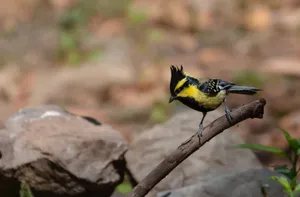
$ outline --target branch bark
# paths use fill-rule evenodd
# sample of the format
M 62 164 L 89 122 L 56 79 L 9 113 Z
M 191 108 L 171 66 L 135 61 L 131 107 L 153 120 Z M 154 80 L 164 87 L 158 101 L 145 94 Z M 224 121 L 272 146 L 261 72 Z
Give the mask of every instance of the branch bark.
M 264 107 L 266 104 L 266 99 L 261 99 L 252 102 L 246 105 L 244 105 L 236 109 L 231 112 L 232 120 L 230 124 L 224 115 L 214 121 L 205 127 L 203 133 L 201 140 L 199 140 L 197 133 L 192 136 L 186 141 L 181 144 L 175 151 L 168 156 L 155 168 L 125 197 L 143 197 L 158 183 L 166 176 L 177 166 L 189 156 L 214 137 L 229 128 L 240 122 L 249 118 L 257 118 L 262 119 L 264 112 Z

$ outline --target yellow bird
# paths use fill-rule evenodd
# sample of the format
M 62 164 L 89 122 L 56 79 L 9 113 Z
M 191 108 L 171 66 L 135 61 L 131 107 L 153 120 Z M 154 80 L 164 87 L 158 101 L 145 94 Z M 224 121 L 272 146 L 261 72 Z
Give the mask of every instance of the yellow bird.
M 198 132 L 198 136 L 202 138 L 203 124 L 204 119 L 208 112 L 212 111 L 216 109 L 223 103 L 225 108 L 225 113 L 228 121 L 230 122 L 232 119 L 230 112 L 226 104 L 226 98 L 227 94 L 232 93 L 249 95 L 253 95 L 262 90 L 260 89 L 249 86 L 239 86 L 229 82 L 219 79 L 197 79 L 185 73 L 182 66 L 179 68 L 171 65 L 170 69 L 171 71 L 170 90 L 171 96 L 169 100 L 169 104 L 176 99 L 185 105 L 195 110 L 203 113 L 203 115 L 199 125 Z

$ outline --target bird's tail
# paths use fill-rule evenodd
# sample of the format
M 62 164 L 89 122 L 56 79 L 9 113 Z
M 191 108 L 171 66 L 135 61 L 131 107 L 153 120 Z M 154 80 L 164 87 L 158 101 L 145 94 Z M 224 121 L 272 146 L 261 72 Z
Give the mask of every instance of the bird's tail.
M 227 91 L 229 93 L 241 94 L 252 95 L 256 94 L 259 90 L 260 91 L 262 90 L 254 87 L 248 86 L 238 86 L 234 85 L 230 87 Z

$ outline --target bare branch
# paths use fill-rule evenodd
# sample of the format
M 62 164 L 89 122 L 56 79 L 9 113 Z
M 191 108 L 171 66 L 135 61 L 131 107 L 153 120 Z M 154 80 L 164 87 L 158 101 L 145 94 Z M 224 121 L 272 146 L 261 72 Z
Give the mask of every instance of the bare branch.
M 158 183 L 166 176 L 177 166 L 189 156 L 214 137 L 229 128 L 240 122 L 249 118 L 263 118 L 264 111 L 264 107 L 266 103 L 265 99 L 261 99 L 252 102 L 246 105 L 244 105 L 236 109 L 231 112 L 232 119 L 231 124 L 226 119 L 225 115 L 217 119 L 204 128 L 203 136 L 200 142 L 196 132 L 191 138 L 184 142 L 172 153 L 168 156 L 155 168 L 134 188 L 132 192 L 127 195 L 127 197 L 143 197 Z

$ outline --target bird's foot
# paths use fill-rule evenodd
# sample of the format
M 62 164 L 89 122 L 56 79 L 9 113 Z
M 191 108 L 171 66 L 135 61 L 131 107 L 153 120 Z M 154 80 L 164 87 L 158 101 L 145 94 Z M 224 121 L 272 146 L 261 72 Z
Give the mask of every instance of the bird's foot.
M 201 124 L 200 123 L 198 130 L 198 137 L 201 138 L 202 136 L 203 129 L 203 125 Z
M 230 110 L 227 108 L 225 108 L 225 114 L 227 119 L 230 124 L 232 120 L 233 119 L 231 115 L 230 114 Z

